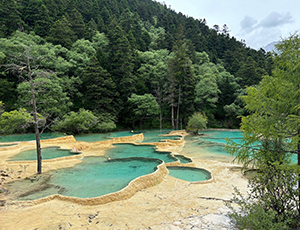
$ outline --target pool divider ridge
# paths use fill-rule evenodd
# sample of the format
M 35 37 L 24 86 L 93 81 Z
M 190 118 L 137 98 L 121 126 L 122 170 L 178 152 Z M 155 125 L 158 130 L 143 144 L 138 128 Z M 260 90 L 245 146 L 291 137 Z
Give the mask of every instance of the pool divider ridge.
M 30 201 L 11 201 L 10 204 L 18 204 L 31 206 L 57 199 L 63 201 L 71 202 L 83 205 L 95 205 L 104 204 L 115 201 L 127 199 L 133 196 L 137 192 L 142 189 L 154 186 L 162 182 L 163 180 L 169 173 L 167 166 L 175 166 L 196 167 L 194 162 L 182 164 L 179 159 L 177 162 L 165 163 L 164 162 L 157 166 L 157 170 L 155 172 L 137 178 L 133 180 L 124 188 L 116 192 L 93 198 L 81 198 L 65 196 L 58 194 L 56 194 L 39 199 Z M 132 143 L 136 145 L 154 145 L 158 151 L 166 147 L 183 145 L 185 142 L 184 137 L 188 134 L 184 131 L 173 131 L 168 134 L 163 136 L 181 135 L 182 137 L 178 140 L 165 139 L 167 140 L 160 142 L 142 143 L 144 137 L 143 133 L 138 134 L 131 136 L 113 138 L 109 140 L 93 142 L 76 141 L 73 135 L 44 140 L 41 140 L 41 144 L 45 145 L 48 147 L 54 144 L 60 144 L 71 143 L 73 148 L 80 152 L 92 147 L 102 146 L 103 147 L 109 147 L 114 144 L 121 143 Z M 83 158 L 85 154 L 83 153 L 76 155 L 57 158 L 53 159 L 43 160 L 45 162 L 52 162 L 73 159 Z M 214 182 L 213 174 L 210 180 L 198 182 L 189 182 L 192 184 L 202 184 Z M 35 144 L 35 141 L 30 141 L 28 142 L 19 142 L 16 148 L 21 148 L 26 145 L 26 143 Z M 14 164 L 27 163 L 36 163 L 36 161 L 15 161 Z M 0 152 L 5 149 L 0 148 Z M 4 147 L 9 148 L 16 146 Z M 61 149 L 67 149 L 66 147 Z

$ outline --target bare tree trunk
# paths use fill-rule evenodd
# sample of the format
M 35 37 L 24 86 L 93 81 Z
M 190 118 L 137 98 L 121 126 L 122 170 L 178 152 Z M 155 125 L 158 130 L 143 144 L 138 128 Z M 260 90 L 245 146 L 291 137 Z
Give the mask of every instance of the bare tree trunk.
M 171 114 L 172 126 L 173 131 L 175 129 L 174 118 L 174 106 L 172 103 L 171 108 Z
M 160 109 L 160 131 L 162 128 L 162 115 L 161 106 Z
M 31 90 L 32 103 L 33 107 L 33 111 L 35 130 L 36 140 L 37 158 L 37 174 L 41 174 L 42 172 L 42 161 L 41 150 L 40 139 L 40 135 L 38 127 L 37 110 L 36 105 L 36 101 L 34 91 L 34 87 L 33 82 L 32 73 L 30 65 L 29 55 L 29 51 L 27 49 L 27 63 L 29 79 Z
M 177 131 L 178 130 L 179 124 L 179 114 L 180 110 L 181 96 L 181 86 L 179 86 L 178 102 L 177 108 L 177 112 L 176 125 L 176 127 Z

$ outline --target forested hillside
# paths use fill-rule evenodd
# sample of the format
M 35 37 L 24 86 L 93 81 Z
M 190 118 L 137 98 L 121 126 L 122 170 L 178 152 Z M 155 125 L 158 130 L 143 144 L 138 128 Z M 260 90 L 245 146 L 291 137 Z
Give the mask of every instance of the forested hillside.
M 60 131 L 81 132 L 93 130 L 104 131 L 115 128 L 138 128 L 143 122 L 143 127 L 152 128 L 167 127 L 184 128 L 190 116 L 195 112 L 205 112 L 210 126 L 229 127 L 238 127 L 239 121 L 236 117 L 244 113 L 243 105 L 237 96 L 244 94 L 245 86 L 257 85 L 263 75 L 271 74 L 272 64 L 271 59 L 263 50 L 257 51 L 250 48 L 230 35 L 229 29 L 226 25 L 209 28 L 204 19 L 195 19 L 174 11 L 159 3 L 148 0 L 0 0 L 0 99 L 2 110 L 2 116 L 0 123 L 3 132 L 24 132 L 30 130 L 30 113 L 32 109 L 30 90 L 34 90 L 41 126 Z M 9 126 L 7 121 L 15 124 L 16 130 Z M 79 121 L 74 123 L 75 118 L 84 120 L 85 124 Z M 32 89 L 29 83 L 32 75 Z

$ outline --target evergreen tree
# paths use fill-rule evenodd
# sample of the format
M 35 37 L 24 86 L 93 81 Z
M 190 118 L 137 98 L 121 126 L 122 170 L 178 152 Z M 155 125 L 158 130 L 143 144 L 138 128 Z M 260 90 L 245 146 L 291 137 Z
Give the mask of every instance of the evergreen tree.
M 91 19 L 91 21 L 89 21 L 85 27 L 84 32 L 84 36 L 83 34 L 84 39 L 89 40 L 91 41 L 93 37 L 97 32 L 97 26 L 95 21 L 93 20 L 95 19 Z
M 90 60 L 89 64 L 85 69 L 83 77 L 83 82 L 84 90 L 83 88 L 84 96 L 84 104 L 83 104 L 85 108 L 95 112 L 98 114 L 109 113 L 115 116 L 117 115 L 119 110 L 118 105 L 118 99 L 119 95 L 116 90 L 116 86 L 112 79 L 110 74 L 106 70 L 102 68 L 99 62 L 94 55 Z
M 68 14 L 68 21 L 70 22 L 72 30 L 73 30 L 78 40 L 84 37 L 85 29 L 85 24 L 82 15 L 75 9 L 74 8 L 70 14 Z
M 49 16 L 49 12 L 46 6 L 44 5 L 42 0 L 30 0 L 27 4 L 23 12 L 24 21 L 26 24 L 26 29 L 30 31 L 31 30 L 33 30 L 37 35 L 42 36 L 47 36 L 49 32 L 51 21 L 50 17 Z
M 67 17 L 64 17 L 60 20 L 56 21 L 50 30 L 49 36 L 47 37 L 47 41 L 48 41 L 56 45 L 60 44 L 61 45 L 67 48 L 70 48 L 73 43 L 76 39 L 76 37 L 73 30 L 71 28 L 72 26 L 66 18 Z
M 171 72 L 174 76 L 175 81 L 177 86 L 176 92 L 177 98 L 177 112 L 176 125 L 176 129 L 178 129 L 179 121 L 181 112 L 180 111 L 180 107 L 182 103 L 182 118 L 194 112 L 194 98 L 195 82 L 195 78 L 193 70 L 192 63 L 187 53 L 187 48 L 183 31 L 183 27 L 181 24 L 178 28 L 176 35 L 176 40 L 174 44 L 173 50 L 175 54 L 172 60 L 173 64 L 172 62 L 171 68 L 174 68 Z
M 15 0 L 4 0 L 0 1 L 0 37 L 6 37 L 10 35 L 15 31 L 18 29 L 23 29 L 24 23 L 21 18 L 21 14 L 18 10 L 17 5 Z
M 110 42 L 110 50 L 109 61 L 111 64 L 111 73 L 114 80 L 117 85 L 122 101 L 127 101 L 127 98 L 132 94 L 136 92 L 136 78 L 133 73 L 134 65 L 134 61 L 133 52 L 130 46 L 130 44 L 124 32 L 119 25 L 118 25 L 113 21 L 111 25 L 110 33 L 108 37 Z

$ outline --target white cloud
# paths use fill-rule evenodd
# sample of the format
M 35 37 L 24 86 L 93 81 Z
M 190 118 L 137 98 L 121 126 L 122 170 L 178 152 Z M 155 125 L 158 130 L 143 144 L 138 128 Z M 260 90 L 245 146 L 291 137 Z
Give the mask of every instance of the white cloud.
M 254 18 L 247 15 L 246 15 L 242 21 L 241 20 L 240 24 L 242 28 L 242 33 L 247 33 L 251 32 L 255 29 L 255 25 L 257 25 L 258 21 Z
M 266 18 L 262 20 L 258 26 L 261 27 L 265 28 L 276 27 L 281 26 L 286 24 L 290 24 L 294 22 L 294 20 L 291 14 L 291 13 L 287 12 L 289 13 L 280 14 L 277 12 L 271 12 Z
M 244 37 L 247 44 L 254 48 L 259 48 L 266 45 L 271 42 L 278 40 L 282 34 L 282 28 L 288 24 L 293 24 L 294 20 L 290 12 L 280 14 L 280 13 L 276 12 L 271 12 L 269 15 L 260 21 L 250 16 L 246 15 L 240 23 L 241 28 L 239 33 L 239 37 Z

